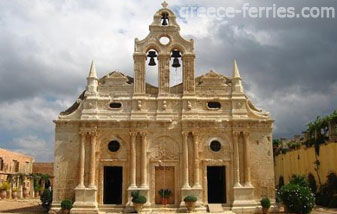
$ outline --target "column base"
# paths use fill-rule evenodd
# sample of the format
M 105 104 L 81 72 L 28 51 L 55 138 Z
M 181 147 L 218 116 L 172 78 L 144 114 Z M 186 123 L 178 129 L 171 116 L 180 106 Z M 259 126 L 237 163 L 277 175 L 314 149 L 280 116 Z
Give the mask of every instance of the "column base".
M 234 187 L 233 190 L 234 194 L 233 209 L 237 208 L 242 209 L 243 207 L 246 208 L 253 208 L 255 209 L 257 205 L 257 203 L 254 198 L 254 187 L 252 186 L 249 187 L 243 186 L 239 187 Z
M 83 210 L 87 211 L 91 213 L 95 212 L 98 213 L 97 194 L 97 188 L 75 188 L 75 200 L 72 211 L 70 212 L 73 213 L 83 213 Z

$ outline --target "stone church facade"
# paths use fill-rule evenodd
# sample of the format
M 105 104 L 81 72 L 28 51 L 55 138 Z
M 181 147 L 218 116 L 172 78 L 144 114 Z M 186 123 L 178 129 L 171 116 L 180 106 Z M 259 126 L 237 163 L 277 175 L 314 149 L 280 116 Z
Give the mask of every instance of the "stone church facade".
M 127 76 L 117 71 L 108 74 L 98 80 L 94 63 L 92 63 L 87 81 L 86 89 L 69 109 L 61 113 L 55 123 L 55 180 L 52 210 L 59 210 L 61 200 L 68 199 L 74 200 L 74 207 L 71 212 L 76 213 L 120 212 L 129 210 L 132 205 L 130 193 L 137 190 L 148 199 L 144 211 L 163 208 L 158 192 L 161 189 L 169 189 L 172 193 L 166 206 L 173 209 L 184 209 L 183 198 L 188 195 L 197 196 L 198 210 L 204 210 L 208 203 L 216 203 L 233 210 L 254 211 L 259 206 L 259 201 L 264 195 L 274 199 L 274 182 L 272 144 L 272 125 L 273 121 L 268 113 L 256 108 L 245 94 L 237 65 L 234 60 L 232 76 L 226 76 L 210 71 L 199 77 L 194 77 L 194 41 L 181 38 L 175 14 L 163 2 L 163 7 L 155 13 L 148 36 L 142 40 L 135 39 L 134 56 L 134 77 Z M 158 64 L 158 88 L 146 83 L 146 67 L 147 59 Z M 171 60 L 177 67 L 177 60 L 182 64 L 182 83 L 170 87 Z M 162 37 L 169 41 L 162 42 Z

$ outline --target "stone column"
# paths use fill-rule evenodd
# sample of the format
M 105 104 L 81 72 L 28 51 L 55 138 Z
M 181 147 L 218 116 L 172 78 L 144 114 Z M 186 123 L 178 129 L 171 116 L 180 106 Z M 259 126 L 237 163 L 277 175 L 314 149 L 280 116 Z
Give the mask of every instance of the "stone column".
M 139 95 L 140 94 L 144 94 L 145 92 L 145 70 L 146 54 L 144 53 L 135 53 L 133 54 L 134 62 L 134 93 Z
M 132 132 L 130 133 L 131 137 L 131 141 L 130 156 L 131 160 L 130 165 L 130 187 L 128 188 L 134 188 L 138 187 L 136 185 L 136 140 L 137 132 Z
M 90 157 L 90 166 L 89 183 L 89 188 L 96 188 L 95 181 L 95 167 L 96 163 L 95 154 L 95 149 L 96 143 L 97 133 L 96 131 L 92 131 L 91 133 L 90 131 L 90 144 L 91 148 Z
M 245 163 L 245 186 L 249 187 L 253 186 L 251 185 L 250 168 L 250 159 L 249 155 L 250 151 L 249 146 L 249 132 L 244 132 L 244 143 L 245 159 L 244 157 Z
M 185 95 L 190 94 L 194 94 L 195 92 L 195 88 L 194 69 L 194 61 L 195 55 L 193 54 L 185 54 L 182 56 L 183 66 L 183 94 Z
M 85 158 L 85 144 L 86 134 L 88 133 L 80 131 L 80 137 L 81 135 L 80 145 L 80 156 L 79 171 L 78 184 L 77 188 L 85 188 L 84 183 L 84 176 Z
M 188 160 L 188 132 L 182 132 L 183 138 L 183 184 L 182 188 L 187 189 L 189 189 L 190 188 L 189 183 L 189 177 Z
M 234 180 L 235 178 L 235 182 L 234 187 L 241 187 L 240 180 L 240 165 L 239 148 L 239 143 L 238 139 L 240 134 L 240 132 L 233 132 L 233 137 L 234 155 L 235 173 Z
M 158 61 L 159 67 L 158 65 L 159 71 L 159 81 L 158 85 L 159 89 L 159 95 L 166 95 L 169 93 L 170 83 L 170 55 L 168 54 L 159 54 L 158 57 Z
M 147 167 L 146 160 L 147 162 L 146 148 L 147 138 L 146 140 L 147 134 L 146 132 L 142 132 L 141 134 L 142 138 L 141 151 L 141 188 L 146 188 L 148 187 L 147 182 Z
M 199 137 L 200 137 L 199 134 L 195 133 L 193 133 L 194 139 L 194 184 L 193 188 L 198 189 L 202 188 L 201 187 L 199 179 L 199 175 L 200 171 L 199 166 L 199 157 L 198 153 Z

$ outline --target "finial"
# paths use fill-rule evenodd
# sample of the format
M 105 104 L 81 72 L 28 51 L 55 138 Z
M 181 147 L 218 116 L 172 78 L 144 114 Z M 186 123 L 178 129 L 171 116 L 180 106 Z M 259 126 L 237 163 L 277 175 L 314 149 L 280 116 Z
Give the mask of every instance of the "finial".
M 168 5 L 169 4 L 165 1 L 161 4 L 163 8 L 166 8 Z
M 240 76 L 238 67 L 237 62 L 238 61 L 234 60 L 233 69 L 233 77 L 238 78 L 242 78 Z
M 91 67 L 90 66 L 89 76 L 87 77 L 96 78 L 97 78 L 96 69 L 95 68 L 95 64 L 94 60 L 92 60 Z

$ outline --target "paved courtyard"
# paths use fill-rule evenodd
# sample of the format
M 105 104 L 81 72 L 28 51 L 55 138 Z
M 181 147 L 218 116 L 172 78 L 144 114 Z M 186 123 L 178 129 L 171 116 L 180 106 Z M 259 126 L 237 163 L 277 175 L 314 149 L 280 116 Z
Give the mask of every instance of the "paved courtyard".
M 48 213 L 39 205 L 41 201 L 37 200 L 1 200 L 0 203 L 0 213 L 9 213 L 14 214 L 12 213 L 21 214 L 43 214 Z
M 47 214 L 47 213 L 40 205 L 40 201 L 38 200 L 0 200 L 0 213 L 3 214 L 7 214 L 5 213 L 12 214 Z M 317 206 L 311 214 L 337 214 L 337 209 L 327 209 L 318 207 Z

